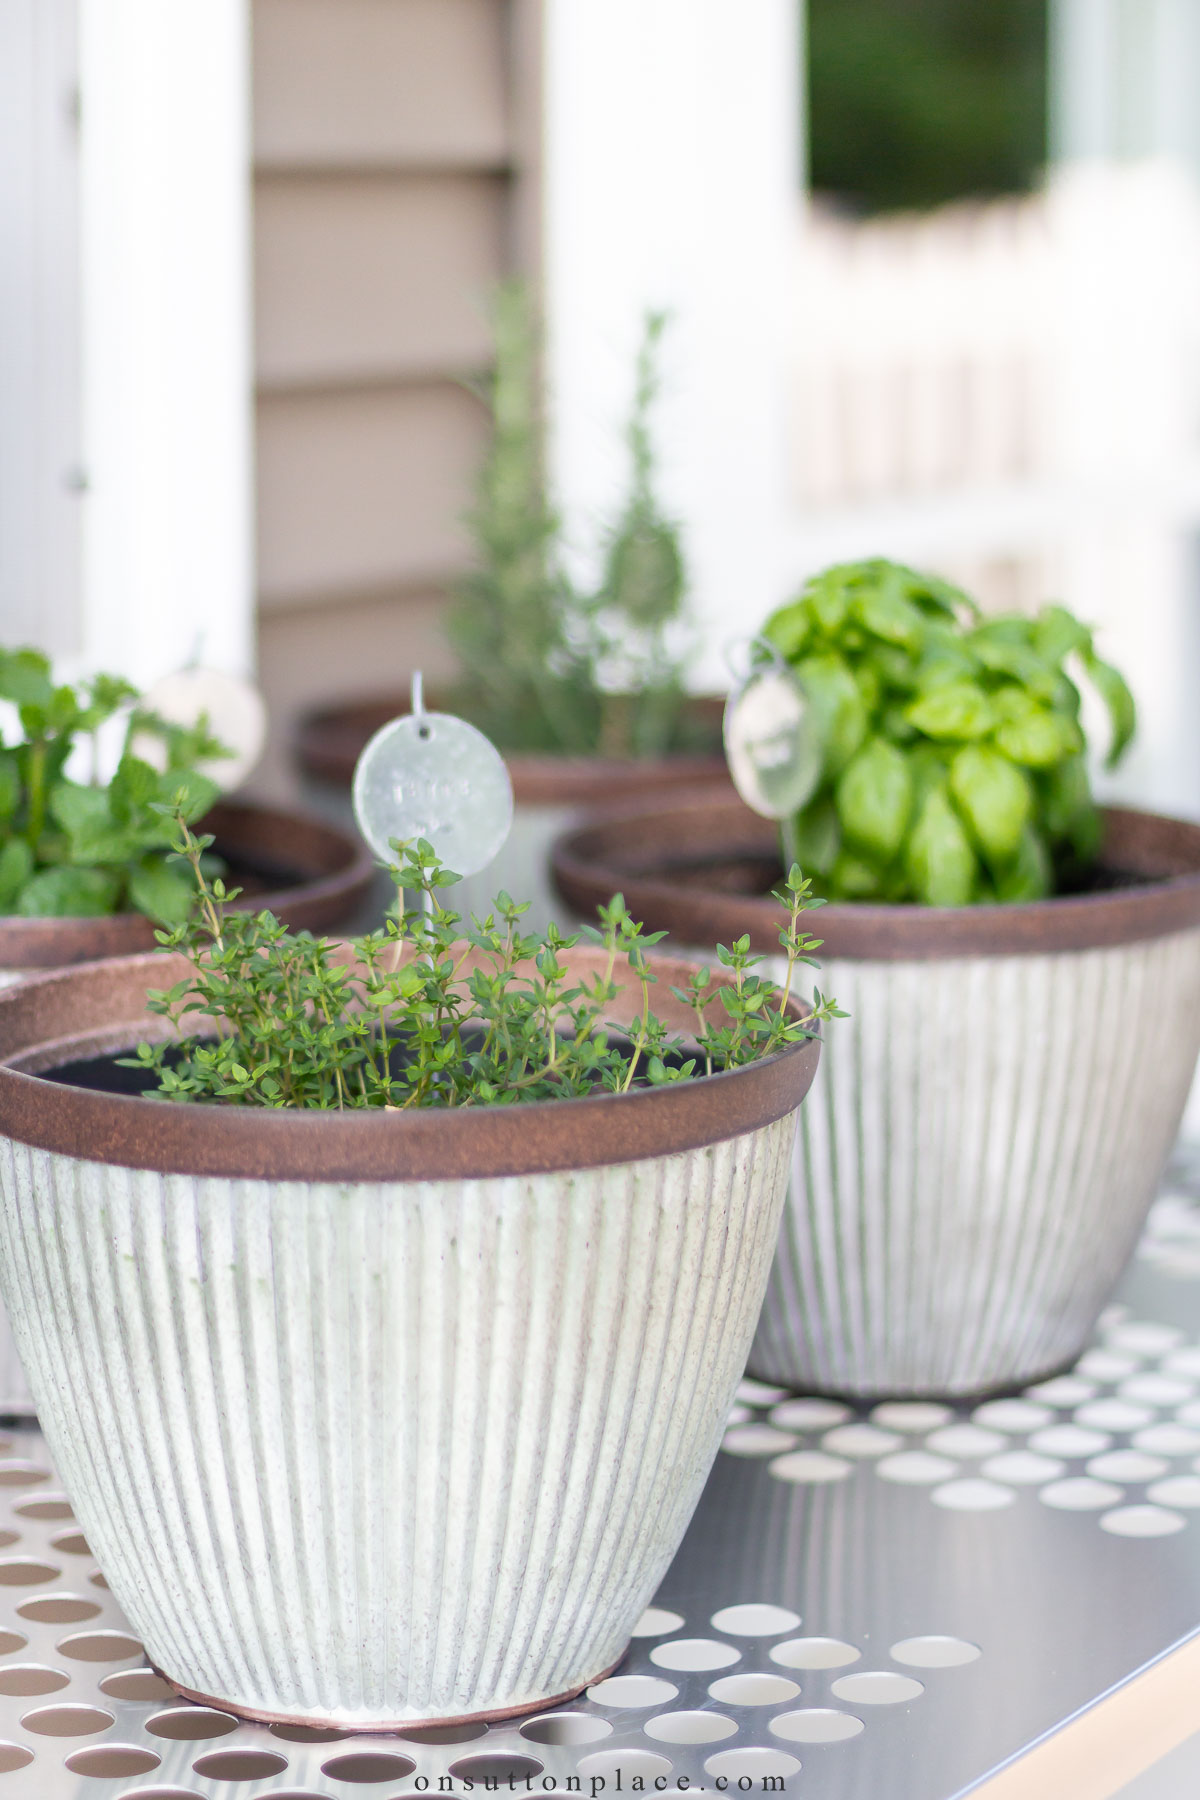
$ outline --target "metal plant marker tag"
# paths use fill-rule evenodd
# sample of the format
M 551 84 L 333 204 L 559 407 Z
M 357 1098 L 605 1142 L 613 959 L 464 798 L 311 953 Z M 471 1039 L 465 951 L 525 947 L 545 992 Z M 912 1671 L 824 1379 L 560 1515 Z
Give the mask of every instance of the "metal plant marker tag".
M 821 751 L 811 706 L 800 684 L 786 667 L 778 662 L 754 668 L 729 697 L 724 714 L 723 732 L 726 757 L 733 782 L 745 803 L 759 815 L 778 820 L 788 819 L 808 801 L 818 784 L 821 770 Z
M 353 780 L 353 805 L 360 831 L 381 861 L 395 860 L 390 840 L 427 839 L 446 867 L 465 877 L 486 868 L 502 848 L 511 827 L 513 807 L 511 779 L 502 758 L 486 736 L 455 715 L 424 710 L 422 676 L 413 678 L 412 711 L 387 723 L 369 740 L 357 763 Z
M 159 678 L 143 695 L 142 706 L 174 724 L 193 727 L 203 716 L 210 731 L 232 754 L 203 762 L 199 769 L 225 792 L 240 786 L 259 761 L 267 736 L 267 709 L 260 689 L 248 679 L 223 671 L 192 665 Z M 154 766 L 161 766 L 164 754 L 161 744 L 152 734 L 142 733 L 134 738 L 134 751 Z

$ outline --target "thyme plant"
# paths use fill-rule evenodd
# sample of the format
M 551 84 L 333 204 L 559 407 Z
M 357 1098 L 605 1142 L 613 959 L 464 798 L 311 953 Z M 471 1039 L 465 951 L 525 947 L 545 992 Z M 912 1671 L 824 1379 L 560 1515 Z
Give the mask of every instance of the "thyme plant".
M 356 1109 L 515 1104 L 661 1085 L 750 1063 L 810 1035 L 839 1009 L 818 993 L 803 1023 L 787 1012 L 797 969 L 820 944 L 801 929 L 802 916 L 817 904 L 797 867 L 778 894 L 788 913 L 779 937 L 787 969 L 782 989 L 762 977 L 745 937 L 717 954 L 734 979 L 727 986 L 699 968 L 686 989 L 671 989 L 696 1018 L 692 1041 L 673 1035 L 652 1010 L 655 976 L 645 954 L 664 934 L 646 934 L 617 895 L 583 936 L 604 950 L 603 970 L 589 977 L 574 977 L 563 954 L 578 942 L 551 925 L 544 939 L 521 932 L 522 906 L 501 893 L 487 917 L 464 922 L 441 898 L 459 878 L 441 865 L 428 842 L 394 843 L 399 904 L 382 930 L 356 941 L 353 962 L 326 940 L 288 932 L 270 915 L 225 911 L 231 892 L 205 872 L 206 838 L 193 835 L 181 811 L 173 818 L 178 855 L 189 865 L 198 905 L 190 923 L 159 935 L 160 942 L 189 956 L 191 971 L 173 987 L 151 994 L 148 1006 L 184 1035 L 191 1014 L 215 1026 L 218 1036 L 174 1035 L 168 1042 L 141 1044 L 126 1064 L 154 1073 L 161 1098 L 276 1108 Z M 616 1026 L 607 1017 L 629 970 L 641 1000 L 632 1026 Z M 405 889 L 422 895 L 422 910 L 406 914 L 401 909 Z

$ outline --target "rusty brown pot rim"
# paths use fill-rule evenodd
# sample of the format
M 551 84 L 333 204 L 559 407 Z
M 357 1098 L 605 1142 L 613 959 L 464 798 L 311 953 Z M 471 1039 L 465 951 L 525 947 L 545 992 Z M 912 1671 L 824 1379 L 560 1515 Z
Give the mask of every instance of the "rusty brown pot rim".
M 344 830 L 299 811 L 247 800 L 221 799 L 201 823 L 204 830 L 213 833 L 229 852 L 242 847 L 270 848 L 278 861 L 295 865 L 300 878 L 233 902 L 241 910 L 269 909 L 293 929 L 321 929 L 337 926 L 366 894 L 374 877 L 375 862 L 364 844 Z M 128 912 L 97 917 L 26 918 L 0 914 L 0 969 L 47 969 L 154 948 L 156 923 L 140 913 Z
M 829 902 L 810 916 L 809 929 L 822 940 L 821 957 L 876 961 L 916 961 L 971 956 L 1051 954 L 1142 942 L 1200 926 L 1200 825 L 1134 809 L 1102 808 L 1106 835 L 1099 865 L 1135 878 L 1128 885 L 1017 904 L 981 905 L 954 909 L 895 904 Z M 767 894 L 730 892 L 703 883 L 704 864 L 770 857 L 779 853 L 775 824 L 750 812 L 727 782 L 611 809 L 557 838 L 552 850 L 553 879 L 566 901 L 586 918 L 619 890 L 632 914 L 652 930 L 665 930 L 680 944 L 698 948 L 747 934 L 757 954 L 778 953 L 783 908 Z
M 145 1035 L 162 1036 L 162 1020 L 146 1012 L 146 990 L 170 985 L 187 971 L 186 958 L 158 953 L 85 964 L 30 979 L 0 994 L 0 1134 L 40 1149 L 125 1168 L 248 1179 L 372 1182 L 510 1176 L 620 1164 L 695 1149 L 749 1133 L 797 1109 L 815 1076 L 820 1040 L 808 1038 L 750 1065 L 653 1089 L 500 1107 L 346 1112 L 276 1111 L 118 1095 L 46 1081 L 37 1073 L 80 1058 L 128 1051 Z M 686 1034 L 693 1015 L 668 990 L 687 981 L 694 963 L 654 956 L 654 1008 L 671 1028 Z M 607 962 L 603 950 L 577 948 L 561 954 L 576 974 L 597 974 Z M 632 976 L 614 1005 L 614 1020 L 633 1019 L 641 1000 Z
M 504 753 L 518 805 L 578 807 L 605 801 L 615 792 L 636 795 L 720 779 L 725 773 L 724 755 L 717 749 L 711 752 L 684 752 L 646 759 L 515 753 Z M 388 694 L 360 698 L 310 712 L 299 722 L 294 739 L 294 756 L 305 774 L 346 789 L 350 784 L 357 759 L 370 737 L 391 719 L 409 710 L 408 689 Z M 688 706 L 693 713 L 710 720 L 718 739 L 725 700 L 720 696 L 689 695 Z M 426 695 L 430 710 L 452 707 L 447 696 L 434 690 Z

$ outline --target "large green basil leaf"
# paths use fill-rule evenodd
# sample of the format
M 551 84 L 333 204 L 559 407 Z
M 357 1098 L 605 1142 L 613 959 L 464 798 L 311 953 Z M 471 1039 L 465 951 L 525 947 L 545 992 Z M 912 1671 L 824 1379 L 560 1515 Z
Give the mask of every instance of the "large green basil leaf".
M 941 740 L 978 738 L 989 732 L 995 724 L 995 715 L 987 695 L 977 683 L 958 679 L 923 694 L 908 707 L 907 714 L 909 721 L 927 736 Z
M 886 685 L 902 694 L 914 692 L 918 685 L 918 662 L 904 650 L 880 641 L 871 647 L 871 662 Z
M 995 892 L 997 901 L 1003 903 L 1026 902 L 1044 898 L 1053 891 L 1053 877 L 1051 865 L 1043 840 L 1032 825 L 1027 825 L 1023 831 L 1013 859 L 996 877 Z
M 969 642 L 980 662 L 990 672 L 1012 677 L 1040 699 L 1049 701 L 1053 698 L 1056 676 L 1055 668 L 1026 645 L 988 638 L 985 627 L 973 633 Z
M 1078 817 L 1093 806 L 1086 760 L 1081 754 L 1066 759 L 1038 777 L 1038 791 L 1040 799 L 1040 822 L 1052 841 L 1069 836 Z
M 881 737 L 873 737 L 858 751 L 841 775 L 836 788 L 837 811 L 845 838 L 854 849 L 867 852 L 870 856 L 886 864 L 899 850 L 909 821 L 912 805 L 912 779 L 907 758 L 901 751 Z
M 763 629 L 763 635 L 778 648 L 785 660 L 794 662 L 803 653 L 813 635 L 814 620 L 806 599 L 798 598 L 780 608 L 771 615 Z
M 1117 669 L 1092 654 L 1087 654 L 1083 659 L 1088 676 L 1108 710 L 1112 733 L 1111 744 L 1104 763 L 1107 768 L 1113 768 L 1122 757 L 1136 731 L 1136 706 L 1130 689 Z
M 964 612 L 973 617 L 978 616 L 979 608 L 973 599 L 962 589 L 940 577 L 920 573 L 902 566 L 901 571 L 906 579 L 907 591 L 911 599 L 926 612 L 936 617 L 955 621 Z
M 849 614 L 851 584 L 857 574 L 856 565 L 835 565 L 814 578 L 806 585 L 805 594 L 815 621 L 827 636 L 834 637 L 839 633 Z
M 933 644 L 927 648 L 916 670 L 916 686 L 921 694 L 961 681 L 973 681 L 980 669 L 977 661 L 958 644 Z
M 955 810 L 944 787 L 934 787 L 925 795 L 906 846 L 905 865 L 915 898 L 927 905 L 954 907 L 969 904 L 974 897 L 979 870 L 977 859 L 962 821 Z
M 844 849 L 839 854 L 831 870 L 830 885 L 835 897 L 860 901 L 884 898 L 884 880 L 882 871 L 873 863 L 849 850 Z
M 902 575 L 898 570 L 890 570 L 879 583 L 862 588 L 855 596 L 852 603 L 853 614 L 865 629 L 876 638 L 914 653 L 919 649 L 926 624 L 918 608 L 906 597 Z
M 1051 604 L 1041 609 L 1034 624 L 1032 642 L 1039 655 L 1055 665 L 1061 664 L 1067 655 L 1073 652 L 1085 655 L 1091 652 L 1092 634 L 1061 605 Z
M 1039 706 L 1019 718 L 1003 722 L 995 732 L 995 743 L 1010 760 L 1030 768 L 1045 769 L 1083 749 L 1083 735 L 1074 719 Z
M 1102 822 L 1092 797 L 1086 759 L 1080 754 L 1065 760 L 1037 778 L 1040 798 L 1040 826 L 1053 845 L 1065 844 L 1080 863 L 1090 862 L 1099 849 L 1103 833 Z
M 1026 688 L 1015 683 L 1005 681 L 994 689 L 989 696 L 998 722 L 1003 722 L 1022 719 L 1039 709 L 1040 703 Z
M 854 665 L 852 671 L 865 707 L 869 715 L 873 715 L 878 709 L 881 698 L 883 685 L 880 673 L 874 665 L 873 660 L 859 660 Z
M 950 767 L 950 789 L 953 799 L 992 867 L 1015 856 L 1033 809 L 1033 794 L 1027 776 L 996 749 L 974 743 L 959 751 Z
M 806 875 L 826 875 L 833 865 L 841 845 L 841 833 L 836 809 L 832 796 L 826 793 L 810 802 L 793 820 L 788 856 L 798 862 Z
M 822 752 L 823 767 L 827 775 L 837 775 L 862 744 L 868 729 L 867 713 L 854 676 L 842 658 L 832 652 L 803 658 L 797 666 L 797 673 L 811 705 Z

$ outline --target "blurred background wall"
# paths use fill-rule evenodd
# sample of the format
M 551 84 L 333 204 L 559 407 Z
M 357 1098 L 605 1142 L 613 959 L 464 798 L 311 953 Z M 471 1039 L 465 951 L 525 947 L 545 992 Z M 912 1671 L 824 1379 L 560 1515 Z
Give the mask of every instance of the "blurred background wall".
M 992 607 L 1059 597 L 1104 628 L 1142 703 L 1142 738 L 1118 791 L 1182 812 L 1200 814 L 1200 720 L 1191 695 L 1200 665 L 1200 124 L 1200 7 L 1188 0 L 727 0 L 0 0 L 0 247 L 0 609 L 6 637 L 39 640 L 75 662 L 123 666 L 144 680 L 188 656 L 260 670 L 276 726 L 260 786 L 289 788 L 288 733 L 308 705 L 392 686 L 414 662 L 447 670 L 438 616 L 467 555 L 461 522 L 486 425 L 470 383 L 488 366 L 487 291 L 501 272 L 523 271 L 542 285 L 547 323 L 552 467 L 574 559 L 586 569 L 621 475 L 615 435 L 630 399 L 634 345 L 645 306 L 672 310 L 658 432 L 665 498 L 686 529 L 695 608 L 706 629 L 697 685 L 721 686 L 727 646 L 812 569 L 836 555 L 896 554 L 962 578 Z

